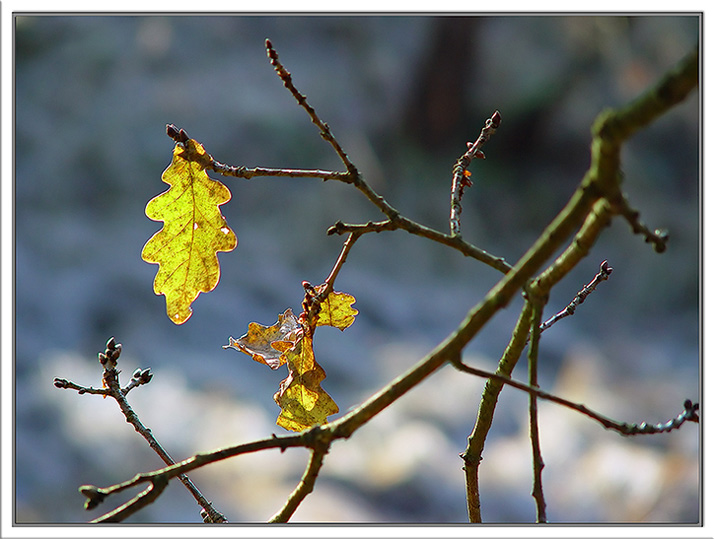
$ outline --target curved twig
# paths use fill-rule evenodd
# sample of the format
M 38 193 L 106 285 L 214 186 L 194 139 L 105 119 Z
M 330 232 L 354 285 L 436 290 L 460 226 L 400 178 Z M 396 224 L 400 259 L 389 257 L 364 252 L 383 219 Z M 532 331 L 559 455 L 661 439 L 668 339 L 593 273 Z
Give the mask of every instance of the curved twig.
M 315 482 L 317 478 L 329 446 L 327 445 L 320 449 L 313 449 L 309 462 L 303 475 L 298 485 L 288 498 L 285 504 L 269 521 L 271 523 L 284 523 L 288 521 L 305 498 L 313 491 Z
M 504 385 L 508 385 L 541 399 L 550 401 L 583 414 L 601 424 L 605 429 L 615 431 L 624 436 L 649 435 L 666 433 L 679 428 L 686 422 L 699 423 L 699 403 L 693 403 L 689 399 L 684 402 L 684 409 L 679 415 L 665 423 L 659 423 L 653 424 L 645 422 L 638 423 L 620 422 L 611 419 L 597 412 L 582 404 L 574 402 L 521 382 L 516 381 L 510 377 L 466 365 L 460 359 L 456 359 L 451 363 L 457 370 L 484 378 L 496 380 Z M 462 459 L 466 454 L 462 453 Z

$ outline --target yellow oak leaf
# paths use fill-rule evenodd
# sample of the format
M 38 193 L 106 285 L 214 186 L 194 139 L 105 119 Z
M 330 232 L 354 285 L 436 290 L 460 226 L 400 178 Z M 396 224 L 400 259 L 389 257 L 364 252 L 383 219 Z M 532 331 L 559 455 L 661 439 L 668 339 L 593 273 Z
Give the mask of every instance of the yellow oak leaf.
M 222 347 L 225 349 L 232 348 L 249 355 L 256 361 L 267 365 L 272 369 L 277 369 L 286 362 L 284 352 L 293 347 L 302 335 L 302 328 L 297 318 L 289 307 L 284 313 L 279 315 L 278 321 L 273 326 L 266 326 L 253 322 L 249 323 L 248 332 L 238 339 L 229 336 L 229 344 Z
M 302 431 L 317 425 L 326 423 L 328 416 L 339 412 L 338 406 L 320 385 L 325 376 L 325 372 L 315 360 L 313 348 L 312 335 L 306 334 L 295 346 L 285 352 L 289 373 L 287 378 L 281 382 L 279 391 L 274 395 L 274 399 L 281 408 L 281 412 L 276 422 L 279 426 L 292 431 Z
M 331 291 L 326 299 L 322 302 L 320 311 L 317 318 L 316 326 L 325 325 L 329 325 L 340 329 L 341 331 L 352 325 L 358 311 L 351 306 L 356 301 L 354 297 L 347 293 Z
M 164 222 L 163 227 L 147 241 L 142 251 L 142 259 L 159 266 L 154 282 L 154 292 L 158 295 L 165 295 L 168 317 L 176 324 L 183 324 L 192 314 L 191 305 L 201 292 L 208 293 L 217 286 L 220 276 L 220 269 L 217 253 L 231 251 L 237 246 L 237 239 L 218 207 L 231 199 L 230 190 L 219 181 L 211 179 L 204 171 L 212 160 L 201 144 L 190 138 L 184 144 L 177 143 L 174 149 L 172 162 L 162 175 L 162 180 L 172 187 L 148 202 L 145 212 L 150 219 Z

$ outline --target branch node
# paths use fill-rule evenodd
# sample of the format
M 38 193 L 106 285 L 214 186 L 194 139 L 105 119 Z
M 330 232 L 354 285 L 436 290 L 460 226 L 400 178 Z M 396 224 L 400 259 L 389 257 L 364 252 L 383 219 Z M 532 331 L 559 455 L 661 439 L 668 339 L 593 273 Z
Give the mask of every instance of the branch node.
M 108 494 L 105 489 L 101 489 L 93 485 L 83 485 L 79 487 L 79 492 L 87 498 L 84 505 L 85 510 L 92 510 L 102 503 Z
M 172 124 L 166 124 L 166 131 L 167 135 L 171 138 L 177 143 L 184 144 L 190 139 L 187 133 L 184 129 L 179 129 L 176 125 Z

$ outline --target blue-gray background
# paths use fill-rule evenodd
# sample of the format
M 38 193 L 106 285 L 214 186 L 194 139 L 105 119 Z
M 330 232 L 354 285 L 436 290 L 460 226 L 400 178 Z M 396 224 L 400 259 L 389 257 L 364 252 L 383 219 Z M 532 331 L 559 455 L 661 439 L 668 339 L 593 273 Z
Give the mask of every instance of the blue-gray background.
M 269 36 L 295 80 L 372 186 L 408 217 L 442 230 L 448 229 L 450 167 L 496 108 L 504 124 L 484 149 L 488 158 L 473 165 L 475 185 L 464 196 L 463 229 L 466 239 L 514 263 L 568 199 L 589 164 L 590 124 L 604 106 L 620 106 L 639 94 L 699 41 L 699 19 L 693 16 L 587 17 L 87 16 L 21 16 L 16 18 L 15 140 L 16 334 L 16 519 L 26 523 L 86 522 L 114 504 L 86 514 L 76 487 L 87 482 L 105 487 L 162 464 L 126 422 L 113 402 L 52 387 L 55 375 L 93 386 L 101 384 L 96 354 L 112 334 L 125 346 L 120 365 L 126 381 L 135 367 L 152 367 L 153 383 L 129 394 L 136 411 L 175 458 L 283 432 L 273 424 L 278 411 L 272 396 L 285 372 L 274 372 L 221 345 L 244 333 L 250 320 L 269 325 L 288 307 L 299 310 L 303 280 L 321 283 L 337 258 L 343 238 L 324 236 L 334 221 L 361 222 L 382 217 L 355 189 L 343 184 L 307 179 L 226 179 L 234 198 L 221 209 L 240 239 L 237 250 L 220 256 L 222 278 L 217 290 L 196 300 L 191 320 L 177 327 L 166 318 L 164 300 L 151 292 L 156 268 L 140 260 L 141 246 L 161 225 L 144 217 L 145 202 L 167 187 L 159 179 L 171 156 L 172 142 L 164 133 L 166 122 L 183 127 L 220 161 L 235 165 L 340 169 L 340 162 L 271 70 L 262 45 Z M 622 420 L 660 422 L 679 412 L 684 398 L 699 398 L 699 106 L 695 95 L 627 143 L 623 156 L 626 191 L 649 225 L 671 230 L 669 251 L 659 256 L 617 218 L 582 264 L 553 291 L 547 315 L 563 308 L 606 258 L 616 271 L 576 313 L 547 332 L 543 338 L 541 386 Z M 333 446 L 314 491 L 295 515 L 295 521 L 402 522 L 464 522 L 466 513 L 460 457 L 474 420 L 483 381 L 444 368 L 352 437 Z M 335 287 L 355 295 L 360 316 L 344 334 L 327 327 L 317 335 L 316 352 L 328 375 L 323 385 L 345 412 L 410 366 L 446 336 L 501 275 L 447 248 L 398 232 L 366 236 L 353 249 Z M 698 429 L 692 424 L 665 436 L 626 440 L 571 412 L 544 403 L 541 413 L 548 515 L 555 522 L 695 522 L 699 515 Z M 482 509 L 486 522 L 534 522 L 525 396 L 507 389 L 503 394 L 482 464 Z M 305 450 L 235 458 L 191 475 L 199 487 L 232 522 L 264 522 L 281 506 L 304 470 Z M 517 297 L 467 348 L 466 361 L 493 369 L 513 327 L 521 302 Z M 198 507 L 178 482 L 131 522 L 199 522 Z

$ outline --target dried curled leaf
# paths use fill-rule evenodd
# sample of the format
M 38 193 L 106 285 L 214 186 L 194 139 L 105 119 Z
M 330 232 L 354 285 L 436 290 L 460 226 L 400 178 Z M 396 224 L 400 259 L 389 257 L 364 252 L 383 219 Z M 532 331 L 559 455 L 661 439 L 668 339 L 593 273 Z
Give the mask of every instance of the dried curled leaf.
M 353 296 L 340 292 L 331 292 L 321 305 L 321 309 L 312 328 L 306 321 L 305 326 L 300 323 L 302 318 L 297 318 L 290 309 L 279 315 L 278 321 L 272 326 L 266 326 L 253 322 L 249 324 L 248 332 L 239 339 L 229 338 L 229 344 L 222 347 L 226 349 L 231 348 L 249 355 L 256 361 L 266 364 L 273 370 L 286 363 L 288 368 L 288 376 L 280 384 L 279 390 L 273 398 L 282 409 L 276 423 L 287 430 L 301 431 L 326 422 L 328 417 L 339 412 L 338 406 L 320 385 L 326 376 L 325 372 L 315 359 L 313 348 L 313 332 L 316 326 L 329 325 L 343 330 L 351 325 L 358 311 L 351 306 L 356 301 Z
M 281 382 L 279 391 L 274 395 L 274 399 L 281 408 L 281 412 L 276 422 L 279 426 L 292 431 L 302 431 L 317 425 L 326 423 L 328 416 L 338 413 L 340 409 L 320 384 L 326 377 L 325 372 L 315 360 L 312 335 L 307 334 L 301 340 L 299 345 L 287 350 L 285 354 L 289 372 L 288 377 Z
M 297 318 L 289 307 L 284 313 L 279 315 L 278 321 L 273 326 L 266 326 L 253 322 L 249 323 L 248 332 L 238 339 L 229 336 L 229 344 L 222 347 L 225 349 L 232 348 L 250 355 L 254 360 L 267 365 L 272 369 L 277 369 L 287 361 L 283 356 L 284 351 L 293 347 L 303 332 Z
M 192 315 L 191 305 L 201 292 L 209 292 L 217 286 L 220 276 L 220 269 L 217 253 L 234 250 L 238 241 L 220 211 L 219 206 L 229 201 L 231 197 L 229 189 L 219 181 L 210 178 L 204 170 L 212 160 L 201 144 L 190 138 L 183 144 L 175 144 L 172 163 L 163 173 L 162 180 L 172 187 L 148 202 L 145 212 L 150 219 L 164 222 L 163 227 L 147 241 L 142 252 L 142 259 L 160 266 L 154 281 L 154 293 L 166 296 L 168 317 L 176 324 L 182 324 Z

